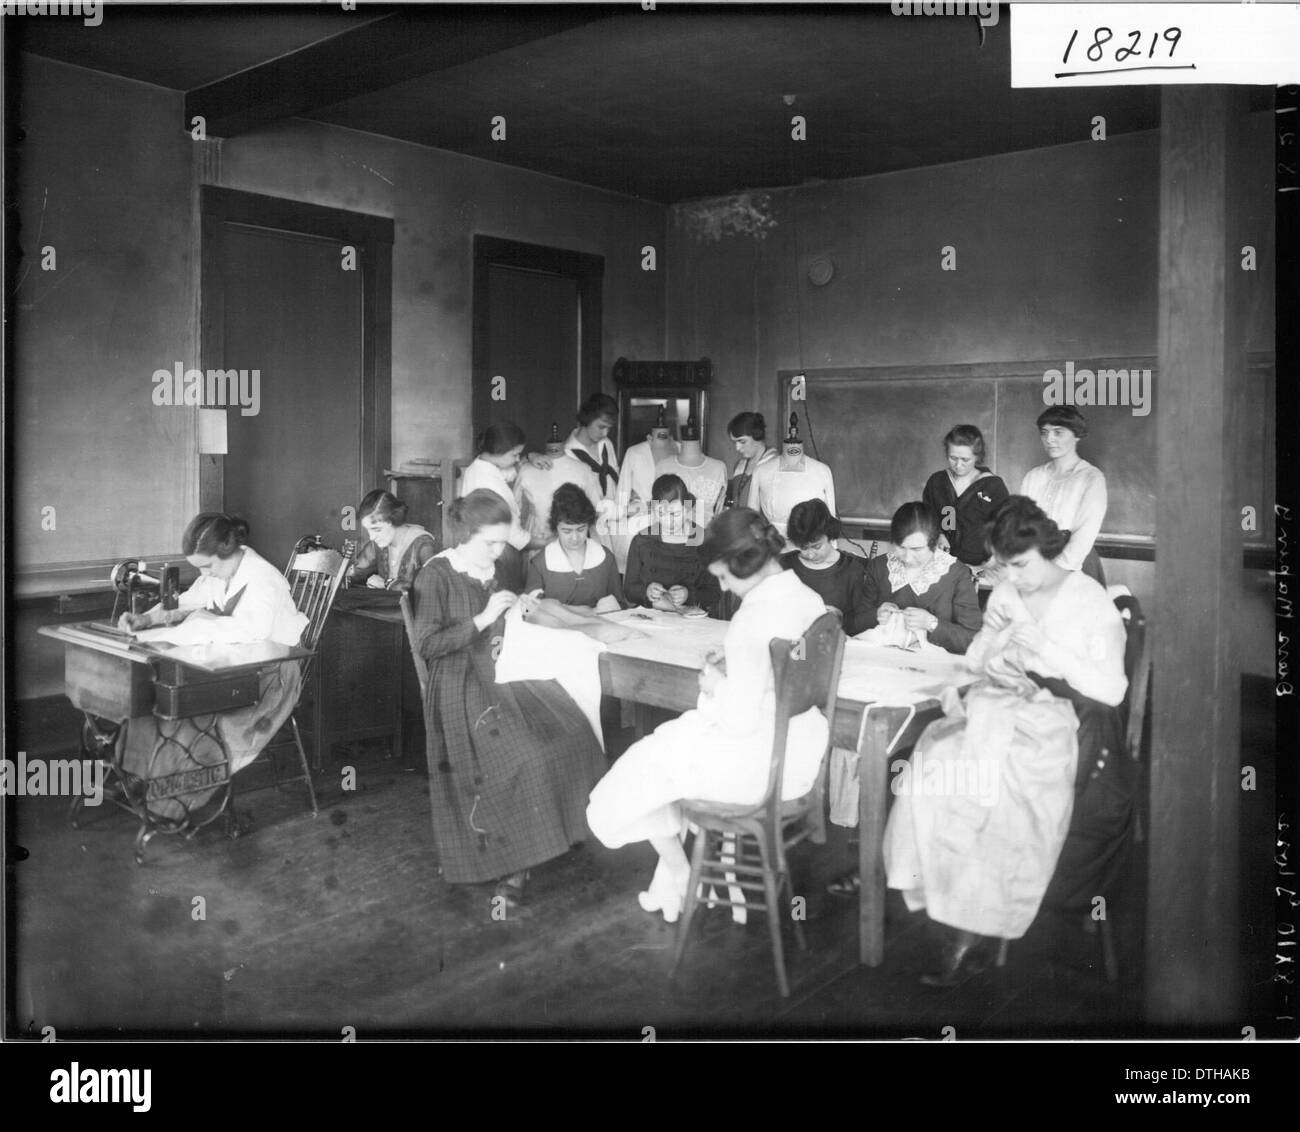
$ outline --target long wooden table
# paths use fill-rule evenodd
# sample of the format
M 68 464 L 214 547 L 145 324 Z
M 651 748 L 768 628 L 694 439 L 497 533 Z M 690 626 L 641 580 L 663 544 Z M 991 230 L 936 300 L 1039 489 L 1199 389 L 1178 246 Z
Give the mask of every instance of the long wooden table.
M 887 804 L 890 755 L 913 744 L 925 727 L 942 714 L 936 694 L 944 684 L 964 685 L 974 679 L 957 657 L 926 657 L 849 640 L 846 647 L 832 734 L 833 745 L 857 751 L 859 758 L 859 862 L 861 881 L 859 908 L 859 962 L 876 967 L 883 962 L 885 883 L 882 850 Z M 708 619 L 690 620 L 655 610 L 617 616 L 646 632 L 646 639 L 609 645 L 599 660 L 604 693 L 639 703 L 677 711 L 692 709 L 698 701 L 698 677 L 707 651 L 721 648 L 727 623 Z

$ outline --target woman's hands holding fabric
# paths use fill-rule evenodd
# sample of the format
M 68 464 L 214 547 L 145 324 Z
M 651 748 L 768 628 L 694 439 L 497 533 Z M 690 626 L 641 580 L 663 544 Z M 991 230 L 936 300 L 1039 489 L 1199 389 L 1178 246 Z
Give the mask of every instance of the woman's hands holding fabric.
M 495 622 L 500 616 L 508 611 L 518 599 L 512 591 L 502 590 L 491 594 L 484 610 L 472 619 L 477 630 L 482 631 Z
M 902 611 L 905 625 L 909 631 L 930 632 L 938 625 L 938 618 L 928 611 L 917 607 L 912 607 Z
M 689 593 L 685 586 L 677 585 L 669 588 L 667 594 L 672 604 L 677 607 L 685 605 L 689 597 Z
M 366 584 L 367 588 L 373 588 L 382 589 L 387 588 L 385 580 L 379 574 L 372 574 L 366 578 Z
M 882 621 L 889 617 L 901 612 L 900 608 L 894 603 L 890 602 L 884 602 L 877 608 L 877 617 L 878 621 Z

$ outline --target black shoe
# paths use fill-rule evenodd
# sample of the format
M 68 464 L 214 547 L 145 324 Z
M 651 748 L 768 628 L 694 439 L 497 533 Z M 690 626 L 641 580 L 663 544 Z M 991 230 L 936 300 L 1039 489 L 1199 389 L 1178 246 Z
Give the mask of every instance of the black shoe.
M 938 967 L 922 975 L 920 981 L 925 985 L 935 987 L 954 987 L 987 970 L 990 963 L 985 937 L 969 932 L 952 929 L 947 929 Z

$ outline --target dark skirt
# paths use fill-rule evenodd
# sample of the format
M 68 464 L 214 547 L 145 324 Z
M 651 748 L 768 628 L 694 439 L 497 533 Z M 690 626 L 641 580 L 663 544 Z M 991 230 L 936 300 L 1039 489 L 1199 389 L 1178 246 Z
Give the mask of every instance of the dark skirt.
M 583 713 L 558 683 L 552 680 L 491 685 L 491 704 L 475 718 L 439 719 L 436 709 L 429 714 L 429 785 L 435 838 L 444 879 L 451 883 L 480 883 L 508 875 L 557 857 L 587 836 L 585 814 L 589 793 L 606 768 L 604 756 Z M 448 740 L 464 753 L 461 758 L 447 759 Z M 467 738 L 473 756 L 464 757 Z M 483 702 L 470 691 L 468 702 Z
M 1122 869 L 1135 822 L 1138 766 L 1125 749 L 1120 709 L 1083 697 L 1063 680 L 1030 674 L 1033 679 L 1054 695 L 1071 702 L 1079 719 L 1078 740 L 1079 751 L 1074 806 L 1068 833 L 1052 879 L 1043 898 L 1043 907 L 1053 910 L 1090 911 L 1094 897 L 1110 895 Z

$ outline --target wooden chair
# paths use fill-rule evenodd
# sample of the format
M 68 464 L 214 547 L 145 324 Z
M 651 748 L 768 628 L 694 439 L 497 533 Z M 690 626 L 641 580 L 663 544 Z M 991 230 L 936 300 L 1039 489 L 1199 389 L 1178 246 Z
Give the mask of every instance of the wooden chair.
M 414 635 L 414 627 L 413 606 L 408 592 L 402 592 L 399 602 L 405 633 L 420 687 L 422 705 L 427 699 L 428 673 L 428 664 L 418 650 Z
M 776 638 L 769 645 L 775 677 L 776 713 L 769 778 L 763 798 L 752 806 L 696 800 L 683 802 L 684 817 L 698 828 L 693 848 L 691 872 L 670 978 L 675 975 L 684 955 L 696 905 L 713 903 L 734 906 L 740 902 L 719 895 L 730 886 L 763 894 L 763 902 L 745 901 L 746 908 L 767 912 L 775 968 L 781 996 L 789 995 L 782 940 L 782 926 L 791 893 L 786 853 L 802 840 L 825 843 L 825 797 L 829 728 L 833 720 L 845 640 L 838 611 L 830 611 L 819 618 L 797 642 Z M 813 790 L 797 800 L 781 800 L 789 721 L 812 707 L 820 707 L 828 722 L 828 741 Z M 726 837 L 734 837 L 739 845 L 733 860 L 721 844 Z M 798 919 L 793 926 L 799 949 L 807 948 Z M 706 895 L 709 886 L 717 887 L 718 895 Z
M 306 536 L 296 543 L 285 572 L 296 608 L 309 619 L 300 641 L 301 647 L 310 649 L 313 655 L 301 662 L 302 689 L 306 688 L 313 669 L 312 663 L 327 618 L 347 572 L 355 544 L 347 542 L 344 555 L 327 547 L 318 536 Z M 302 770 L 301 778 L 306 783 L 313 815 L 319 814 L 311 772 L 303 744 L 297 716 L 302 696 L 300 691 L 299 700 L 289 718 L 289 725 Z M 314 696 L 313 714 L 315 719 L 312 732 L 314 744 L 320 741 L 319 691 Z M 281 785 L 277 773 L 276 786 Z
M 1126 640 L 1124 664 L 1128 685 L 1125 697 L 1119 708 L 1124 733 L 1125 753 L 1135 761 L 1140 761 L 1150 675 L 1150 648 L 1146 619 L 1136 598 L 1126 595 L 1114 598 L 1114 602 L 1125 623 Z M 1096 930 L 1100 938 L 1104 972 L 1109 983 L 1118 981 L 1118 963 L 1113 931 L 1113 901 L 1107 897 L 1104 918 L 1094 921 L 1089 914 L 1084 924 L 1090 930 Z M 1005 965 L 1009 942 L 1003 938 L 1000 942 L 996 963 L 1000 967 Z M 1137 841 L 1143 840 L 1140 810 L 1137 816 L 1134 836 Z

